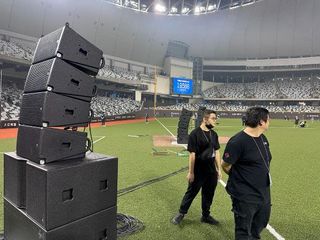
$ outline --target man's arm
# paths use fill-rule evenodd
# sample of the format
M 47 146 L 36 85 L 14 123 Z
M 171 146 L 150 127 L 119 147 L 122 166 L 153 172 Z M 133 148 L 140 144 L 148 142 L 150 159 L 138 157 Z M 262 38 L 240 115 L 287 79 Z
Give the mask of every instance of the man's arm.
M 220 152 L 221 151 L 217 150 L 215 152 L 215 165 L 218 175 L 218 179 L 221 179 L 222 178 L 221 165 L 221 157 Z
M 189 171 L 187 177 L 188 182 L 191 183 L 194 181 L 194 173 L 195 157 L 195 152 L 191 152 L 189 155 Z
M 229 175 L 230 170 L 232 166 L 232 164 L 230 164 L 222 160 L 222 164 L 221 165 L 224 172 Z

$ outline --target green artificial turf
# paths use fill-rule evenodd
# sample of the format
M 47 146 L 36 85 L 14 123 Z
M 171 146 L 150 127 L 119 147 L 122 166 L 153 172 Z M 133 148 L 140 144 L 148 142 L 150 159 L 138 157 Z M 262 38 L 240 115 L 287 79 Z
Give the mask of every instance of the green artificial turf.
M 292 121 L 276 120 L 271 120 L 270 128 L 266 134 L 269 140 L 273 157 L 271 167 L 273 181 L 272 192 L 272 212 L 270 224 L 274 229 L 286 239 L 320 239 L 320 186 L 320 163 L 318 151 L 320 144 L 320 122 L 310 123 L 306 129 L 294 128 Z M 212 208 L 212 213 L 220 222 L 220 226 L 211 226 L 200 223 L 201 205 L 200 195 L 195 199 L 186 218 L 180 226 L 171 225 L 170 220 L 177 211 L 182 197 L 187 187 L 186 171 L 176 175 L 121 196 L 118 199 L 118 212 L 135 216 L 145 224 L 145 229 L 138 233 L 122 238 L 126 240 L 144 240 L 161 239 L 165 240 L 202 239 L 218 240 L 233 239 L 234 226 L 230 200 L 221 184 L 218 185 Z M 166 129 L 155 120 L 147 124 L 145 122 L 93 128 L 94 141 L 100 140 L 94 145 L 94 151 L 119 157 L 118 190 L 123 189 L 176 171 L 188 165 L 188 157 L 181 157 L 171 152 L 166 156 L 152 156 L 153 141 L 152 135 L 170 135 Z M 231 136 L 242 129 L 240 119 L 220 119 L 216 130 L 220 136 Z M 165 118 L 159 119 L 175 136 L 177 131 L 177 118 Z M 0 152 L 13 151 L 15 147 L 15 139 L 0 140 Z M 183 147 L 154 147 L 160 151 L 181 151 Z M 276 239 L 265 229 L 262 235 L 262 239 Z M 0 226 L 3 226 L 3 204 L 0 200 Z M 1 153 L 0 160 L 0 169 L 3 176 L 3 158 Z M 145 135 L 138 138 L 128 137 L 128 135 Z M 3 177 L 1 178 L 1 197 L 3 186 Z M 221 144 L 221 153 L 226 145 Z M 227 176 L 223 175 L 223 180 L 227 181 Z

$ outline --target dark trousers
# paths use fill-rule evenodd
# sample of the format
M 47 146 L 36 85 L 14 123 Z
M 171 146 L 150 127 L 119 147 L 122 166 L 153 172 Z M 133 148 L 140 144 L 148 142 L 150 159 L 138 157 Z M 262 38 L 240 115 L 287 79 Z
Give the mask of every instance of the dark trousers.
M 195 174 L 195 178 L 193 182 L 189 184 L 186 192 L 183 198 L 181 203 L 179 212 L 185 214 L 187 213 L 192 203 L 192 202 L 202 187 L 201 196 L 202 194 L 202 215 L 206 217 L 210 215 L 210 209 L 213 199 L 215 191 L 217 184 L 217 175 L 218 174 L 214 173 L 212 174 L 201 175 L 199 174 Z
M 269 221 L 271 210 L 271 206 L 270 202 L 268 203 L 260 202 L 262 203 L 249 203 L 240 201 L 236 199 L 232 199 L 232 201 L 235 223 L 235 240 L 253 240 L 260 239 L 260 234 L 267 225 Z

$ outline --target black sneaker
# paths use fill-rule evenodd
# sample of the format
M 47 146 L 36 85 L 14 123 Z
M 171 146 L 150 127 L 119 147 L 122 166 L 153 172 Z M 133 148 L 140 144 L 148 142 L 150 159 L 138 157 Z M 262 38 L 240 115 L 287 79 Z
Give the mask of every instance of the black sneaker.
M 202 216 L 201 218 L 201 222 L 206 223 L 213 225 L 218 225 L 219 223 L 219 221 L 218 221 L 211 216 L 210 215 L 206 217 Z
M 172 223 L 176 225 L 180 224 L 184 217 L 184 214 L 180 213 L 178 213 L 171 221 Z

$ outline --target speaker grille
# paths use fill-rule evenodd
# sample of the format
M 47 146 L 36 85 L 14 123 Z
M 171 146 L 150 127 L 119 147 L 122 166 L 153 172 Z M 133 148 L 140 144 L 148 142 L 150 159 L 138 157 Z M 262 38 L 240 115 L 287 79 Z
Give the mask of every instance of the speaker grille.
M 50 59 L 50 60 L 42 62 L 39 63 L 31 66 L 26 80 L 24 91 L 27 92 L 34 92 L 40 90 L 45 90 L 47 87 L 47 80 L 50 73 L 50 70 L 53 63 L 54 59 Z
M 41 38 L 40 39 L 38 42 L 34 57 L 33 64 L 47 59 L 56 55 L 56 52 L 59 44 L 59 40 L 61 36 L 62 32 L 64 28 L 61 28 Z
M 42 114 L 45 96 L 47 95 L 43 94 L 24 94 L 22 100 L 21 108 L 20 113 L 20 123 L 42 123 Z

